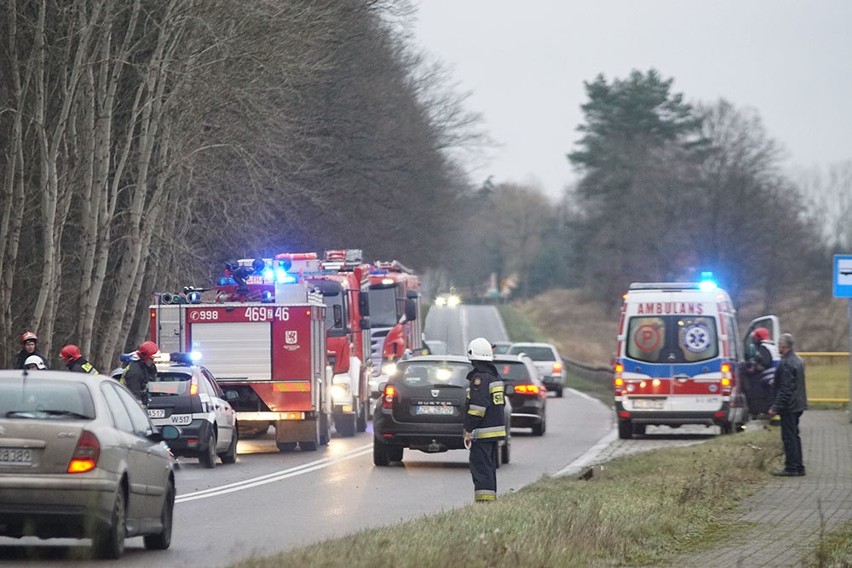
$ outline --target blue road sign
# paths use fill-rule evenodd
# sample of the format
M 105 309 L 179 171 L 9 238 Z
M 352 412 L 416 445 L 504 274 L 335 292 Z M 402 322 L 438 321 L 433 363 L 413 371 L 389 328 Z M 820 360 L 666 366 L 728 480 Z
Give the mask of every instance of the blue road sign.
M 834 255 L 834 274 L 833 287 L 834 297 L 839 298 L 852 298 L 852 255 Z

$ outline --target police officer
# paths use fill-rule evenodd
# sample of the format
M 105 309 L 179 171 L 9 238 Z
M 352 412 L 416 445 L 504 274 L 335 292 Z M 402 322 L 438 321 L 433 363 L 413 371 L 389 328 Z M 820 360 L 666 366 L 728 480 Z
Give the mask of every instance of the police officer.
M 42 360 L 42 364 L 47 368 L 47 360 L 37 347 L 38 337 L 33 331 L 27 331 L 21 335 L 22 348 L 17 355 L 16 364 L 15 368 L 21 369 L 25 369 L 25 361 L 32 356 L 37 356 Z
M 474 485 L 475 502 L 488 502 L 496 500 L 496 478 L 498 443 L 506 438 L 506 427 L 504 413 L 504 385 L 493 363 L 493 352 L 490 342 L 483 338 L 476 338 L 468 345 L 468 357 L 474 368 L 466 377 L 470 383 L 467 392 L 464 421 L 464 431 L 465 445 L 470 447 L 469 465 Z
M 78 346 L 70 344 L 63 347 L 60 352 L 60 356 L 66 364 L 66 368 L 71 372 L 76 372 L 87 373 L 93 375 L 98 375 L 99 373 L 90 362 L 84 358 Z
M 147 341 L 142 343 L 135 353 L 129 364 L 122 373 L 121 381 L 143 405 L 147 405 L 148 401 L 147 387 L 150 380 L 156 378 L 156 368 L 154 358 L 155 354 L 159 351 L 157 344 L 152 341 Z

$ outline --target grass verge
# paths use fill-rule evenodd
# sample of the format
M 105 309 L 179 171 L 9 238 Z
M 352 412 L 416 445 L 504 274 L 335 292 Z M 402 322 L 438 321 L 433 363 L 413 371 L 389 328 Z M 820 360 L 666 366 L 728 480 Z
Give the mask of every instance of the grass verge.
M 670 561 L 679 554 L 713 544 L 747 529 L 735 521 L 733 511 L 740 499 L 758 489 L 781 449 L 777 431 L 762 430 L 720 437 L 698 445 L 668 449 L 616 459 L 604 465 L 601 475 L 585 482 L 572 477 L 546 478 L 494 503 L 470 505 L 389 527 L 367 530 L 345 537 L 265 558 L 253 558 L 235 565 L 241 568 L 259 568 L 283 566 L 364 567 L 374 568 L 408 566 L 443 568 L 449 565 L 472 567 L 658 565 Z

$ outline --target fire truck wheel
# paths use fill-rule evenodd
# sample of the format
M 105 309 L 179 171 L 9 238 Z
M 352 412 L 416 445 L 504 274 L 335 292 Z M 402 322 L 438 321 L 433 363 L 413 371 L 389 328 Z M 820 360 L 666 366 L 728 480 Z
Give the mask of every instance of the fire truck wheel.
M 236 462 L 237 450 L 238 436 L 238 432 L 236 428 L 235 428 L 233 433 L 232 440 L 228 448 L 225 452 L 220 455 L 220 460 L 221 458 L 223 464 L 232 464 Z
M 630 421 L 623 420 L 618 422 L 618 433 L 620 439 L 632 439 L 633 435 L 633 429 L 632 425 Z
M 320 432 L 319 436 L 320 440 L 320 445 L 327 445 L 330 439 L 329 430 L 329 426 L 328 415 L 322 414 L 320 418 Z
M 347 414 L 334 414 L 334 420 L 335 428 L 342 437 L 353 437 L 356 432 L 356 413 L 349 413 Z
M 215 467 L 217 455 L 216 452 L 216 447 L 217 441 L 215 433 L 211 430 L 209 434 L 207 442 L 204 448 L 200 452 L 198 457 L 199 461 L 203 467 L 210 469 Z
M 373 445 L 373 460 L 375 466 L 385 466 L 389 465 L 388 449 L 387 445 L 379 441 L 374 438 Z
M 358 432 L 365 432 L 367 428 L 367 413 L 368 415 L 367 407 L 370 405 L 362 403 L 359 400 L 358 404 L 358 408 L 357 421 L 356 427 Z
M 280 452 L 291 452 L 295 450 L 297 443 L 295 442 L 277 442 L 277 446 Z
M 316 451 L 318 447 L 317 441 L 303 441 L 299 443 L 300 447 L 302 451 Z

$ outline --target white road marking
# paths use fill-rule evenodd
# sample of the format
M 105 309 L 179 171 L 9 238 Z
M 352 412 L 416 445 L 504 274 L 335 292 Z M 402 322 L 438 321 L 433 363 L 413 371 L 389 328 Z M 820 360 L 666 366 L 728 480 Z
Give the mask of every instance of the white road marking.
M 218 496 L 259 486 L 319 470 L 341 462 L 368 454 L 372 451 L 373 443 L 356 448 L 348 453 L 341 456 L 330 458 L 325 458 L 280 471 L 213 488 L 202 490 L 179 496 L 175 499 L 175 503 L 180 503 Z

